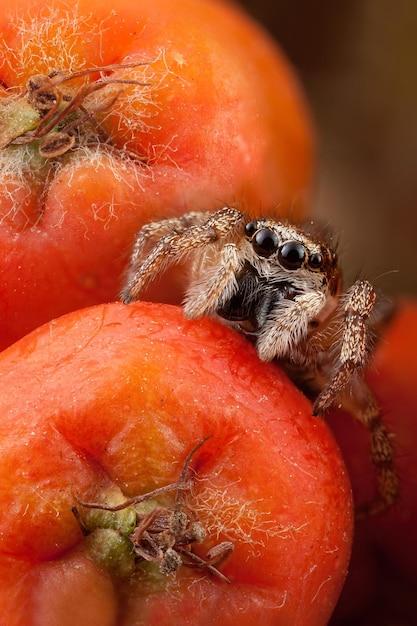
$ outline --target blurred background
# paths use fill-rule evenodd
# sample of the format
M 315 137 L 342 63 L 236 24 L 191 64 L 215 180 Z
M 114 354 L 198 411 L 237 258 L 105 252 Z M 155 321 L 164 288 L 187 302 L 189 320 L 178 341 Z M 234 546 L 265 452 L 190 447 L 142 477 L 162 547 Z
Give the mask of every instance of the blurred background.
M 318 171 L 314 201 L 315 214 L 323 218 L 332 228 L 340 240 L 340 252 L 348 281 L 363 275 L 389 295 L 417 294 L 417 3 L 412 0 L 351 0 L 347 2 L 296 0 L 239 0 L 276 38 L 297 70 L 312 110 L 317 133 Z
M 390 296 L 417 294 L 417 2 L 410 0 L 352 0 L 348 2 L 297 0 L 239 0 L 267 28 L 278 41 L 297 70 L 313 114 L 316 130 L 318 165 L 313 211 L 330 226 L 340 241 L 340 252 L 347 280 L 364 276 Z M 380 563 L 382 587 L 375 590 L 374 604 L 353 617 L 346 603 L 352 596 L 352 588 L 344 594 L 330 626 L 417 626 L 417 601 L 415 589 L 409 589 L 390 567 Z M 388 606 L 384 598 L 391 598 Z M 367 586 L 366 576 L 362 586 Z

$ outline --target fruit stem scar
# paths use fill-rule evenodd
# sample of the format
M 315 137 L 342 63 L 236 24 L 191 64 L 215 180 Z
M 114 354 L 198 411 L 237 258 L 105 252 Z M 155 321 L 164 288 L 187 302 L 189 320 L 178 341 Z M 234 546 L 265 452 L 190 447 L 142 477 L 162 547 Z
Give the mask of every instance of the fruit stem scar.
M 39 154 L 46 159 L 52 159 L 61 156 L 74 148 L 83 146 L 87 140 L 90 146 L 92 137 L 90 126 L 96 127 L 99 122 L 96 115 L 110 110 L 123 90 L 123 86 L 133 85 L 141 88 L 150 87 L 151 83 L 110 74 L 103 76 L 103 72 L 115 72 L 119 70 L 152 65 L 152 61 L 114 64 L 71 72 L 57 71 L 32 76 L 27 82 L 25 90 L 17 97 L 14 93 L 0 101 L 0 149 L 13 145 L 29 144 L 39 140 Z M 86 98 L 112 85 L 120 85 L 120 89 L 110 99 L 86 103 Z M 99 73 L 99 78 L 83 85 L 71 94 L 61 88 L 64 83 Z M 96 132 L 95 143 L 100 144 L 102 139 Z
M 196 453 L 210 437 L 205 437 L 192 448 L 185 458 L 179 477 L 177 481 L 116 504 L 107 503 L 105 497 L 103 502 L 87 502 L 76 497 L 78 505 L 72 511 L 88 543 L 92 557 L 120 577 L 128 576 L 134 571 L 137 564 L 148 562 L 157 566 L 161 575 L 175 574 L 181 566 L 202 569 L 224 582 L 229 583 L 230 579 L 217 568 L 234 551 L 234 542 L 224 541 L 212 547 L 204 559 L 193 551 L 193 546 L 206 540 L 206 532 L 194 511 L 186 506 L 184 491 L 190 491 L 193 483 L 190 476 L 191 470 L 191 462 Z M 155 498 L 175 492 L 173 505 L 160 505 Z

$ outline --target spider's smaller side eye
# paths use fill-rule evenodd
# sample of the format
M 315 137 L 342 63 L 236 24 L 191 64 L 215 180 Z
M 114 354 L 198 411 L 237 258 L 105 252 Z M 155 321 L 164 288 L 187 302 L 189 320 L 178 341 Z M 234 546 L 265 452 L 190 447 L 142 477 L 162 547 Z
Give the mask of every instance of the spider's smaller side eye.
M 290 241 L 283 244 L 280 249 L 278 258 L 281 265 L 285 268 L 291 270 L 299 269 L 302 265 L 305 259 L 306 253 L 304 245 L 299 242 L 295 241 Z
M 309 258 L 308 263 L 311 269 L 316 270 L 322 269 L 321 268 L 324 260 L 322 254 L 320 253 L 312 253 Z
M 255 221 L 251 221 L 245 225 L 245 233 L 248 237 L 252 237 L 254 235 L 258 228 L 257 227 L 257 222 Z
M 252 242 L 255 252 L 260 256 L 264 257 L 268 257 L 272 255 L 278 248 L 278 238 L 274 231 L 268 228 L 263 228 L 257 232 Z

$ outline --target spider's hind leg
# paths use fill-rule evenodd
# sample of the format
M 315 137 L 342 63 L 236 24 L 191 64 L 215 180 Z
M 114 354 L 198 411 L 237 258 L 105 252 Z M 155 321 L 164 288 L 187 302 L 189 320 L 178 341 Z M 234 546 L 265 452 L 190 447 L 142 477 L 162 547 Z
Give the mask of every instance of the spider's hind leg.
M 371 438 L 371 459 L 376 471 L 378 497 L 369 503 L 360 506 L 357 510 L 357 518 L 382 512 L 392 506 L 398 498 L 399 492 L 399 480 L 395 469 L 394 458 L 394 451 L 392 443 L 392 434 L 388 432 L 382 418 L 380 409 L 371 391 L 363 380 L 356 380 L 352 394 L 342 400 L 342 408 L 346 410 L 368 430 Z

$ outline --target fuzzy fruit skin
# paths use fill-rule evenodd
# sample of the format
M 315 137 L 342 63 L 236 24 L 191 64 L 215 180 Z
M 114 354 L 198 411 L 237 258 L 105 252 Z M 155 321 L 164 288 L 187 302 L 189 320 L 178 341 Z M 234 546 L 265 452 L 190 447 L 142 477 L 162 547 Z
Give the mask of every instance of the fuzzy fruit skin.
M 54 69 L 67 69 L 69 50 L 73 56 L 73 67 L 98 66 L 134 58 L 153 60 L 163 48 L 171 73 L 154 95 L 156 106 L 145 107 L 146 121 L 151 127 L 147 132 L 131 129 L 129 147 L 144 155 L 163 153 L 146 169 L 131 165 L 128 170 L 104 157 L 92 161 L 74 155 L 57 175 L 33 185 L 29 194 L 13 176 L 2 182 L 0 192 L 0 317 L 2 324 L 0 347 L 7 345 L 47 320 L 80 307 L 115 299 L 120 290 L 122 277 L 135 232 L 146 222 L 184 213 L 188 210 L 214 210 L 227 204 L 239 206 L 250 212 L 302 218 L 312 175 L 312 136 L 310 120 L 298 83 L 278 48 L 260 28 L 235 6 L 213 0 L 79 0 L 76 11 L 68 12 L 68 1 L 17 0 L 12 9 L 5 2 L 0 9 L 0 51 L 6 58 L 0 69 L 0 79 L 8 86 L 24 85 L 29 76 Z M 159 301 L 178 301 L 179 275 L 171 288 L 168 280 L 160 284 L 154 298 Z M 116 117 L 106 121 L 116 143 L 124 144 L 128 125 Z M 59 27 L 58 46 L 50 44 Z M 48 20 L 57 27 L 40 28 Z M 11 203 L 9 191 L 13 192 L 15 201 Z
M 143 303 L 126 306 L 119 304 L 101 305 L 62 317 L 33 332 L 0 355 L 0 580 L 0 614 L 7 626 L 67 624 L 63 617 L 74 602 L 79 608 L 78 626 L 102 625 L 119 626 L 170 624 L 195 626 L 263 623 L 267 626 L 325 626 L 344 582 L 350 552 L 352 525 L 350 488 L 339 452 L 324 422 L 311 416 L 311 405 L 276 366 L 260 362 L 252 346 L 236 333 L 212 320 L 186 321 L 178 307 Z M 225 537 L 220 527 L 226 527 L 236 549 L 220 569 L 233 581 L 228 585 L 191 570 L 180 570 L 174 588 L 148 594 L 141 583 L 113 585 L 108 572 L 98 569 L 85 554 L 85 544 L 71 509 L 77 495 L 94 497 L 105 480 L 120 487 L 126 495 L 138 494 L 175 481 L 186 453 L 208 434 L 212 437 L 200 449 L 194 465 L 199 479 L 194 491 L 204 506 L 199 515 L 206 526 L 215 510 L 215 533 L 201 546 L 201 553 Z M 83 620 L 83 613 L 96 616 L 93 621 Z
M 367 379 L 380 405 L 384 421 L 394 437 L 395 455 L 395 464 L 400 480 L 400 493 L 398 502 L 384 514 L 362 520 L 358 523 L 353 554 L 353 566 L 348 577 L 339 612 L 341 616 L 357 616 L 377 598 L 377 605 L 389 611 L 391 606 L 399 611 L 398 615 L 410 615 L 410 619 L 415 620 L 417 580 L 417 539 L 415 530 L 417 523 L 417 391 L 417 302 L 400 302 L 395 313 L 378 344 L 367 372 Z M 329 423 L 343 452 L 352 482 L 355 501 L 359 503 L 369 500 L 375 492 L 375 476 L 369 455 L 369 437 L 361 426 L 352 422 L 350 416 L 339 413 L 329 416 Z

